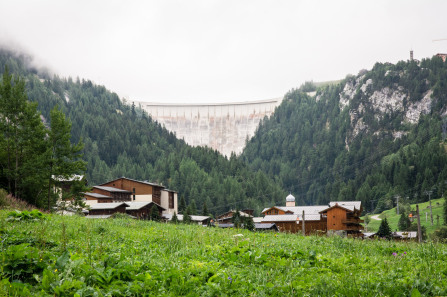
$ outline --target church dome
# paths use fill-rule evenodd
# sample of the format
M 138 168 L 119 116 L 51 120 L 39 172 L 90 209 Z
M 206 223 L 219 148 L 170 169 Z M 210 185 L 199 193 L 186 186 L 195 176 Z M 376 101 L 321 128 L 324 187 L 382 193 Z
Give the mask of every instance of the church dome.
M 286 202 L 295 202 L 295 197 L 291 194 L 289 194 L 286 198 Z

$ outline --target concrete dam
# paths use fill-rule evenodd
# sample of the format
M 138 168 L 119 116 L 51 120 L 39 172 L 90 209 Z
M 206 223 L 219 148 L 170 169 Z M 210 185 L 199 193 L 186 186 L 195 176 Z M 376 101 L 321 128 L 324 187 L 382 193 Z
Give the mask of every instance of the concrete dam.
M 265 117 L 269 117 L 281 102 L 283 98 L 276 98 L 278 99 L 233 103 L 201 104 L 172 104 L 140 102 L 141 108 L 145 110 L 151 117 L 162 125 L 168 130 L 176 134 L 177 138 L 182 139 L 191 146 L 207 146 L 216 150 L 229 157 L 232 151 L 238 155 L 243 151 L 246 140 L 251 138 L 254 134 L 261 120 Z

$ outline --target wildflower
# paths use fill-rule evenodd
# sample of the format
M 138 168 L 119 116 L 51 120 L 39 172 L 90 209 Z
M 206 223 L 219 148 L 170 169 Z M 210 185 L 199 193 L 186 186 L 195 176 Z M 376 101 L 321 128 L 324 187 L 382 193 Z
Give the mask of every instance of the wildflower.
M 395 252 L 394 251 L 392 255 L 394 256 L 397 256 L 397 253 Z
M 55 269 L 54 272 L 57 272 L 57 269 Z
M 230 284 L 232 284 L 232 280 L 234 280 L 230 277 L 232 276 L 229 276 L 228 279 L 230 282 Z
M 405 252 L 401 255 L 406 255 L 408 253 Z

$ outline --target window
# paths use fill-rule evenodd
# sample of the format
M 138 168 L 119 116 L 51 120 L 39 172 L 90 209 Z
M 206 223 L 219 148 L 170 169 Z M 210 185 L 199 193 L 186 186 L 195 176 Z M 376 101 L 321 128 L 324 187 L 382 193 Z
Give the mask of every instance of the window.
M 174 193 L 170 192 L 169 193 L 169 208 L 172 209 L 174 208 Z

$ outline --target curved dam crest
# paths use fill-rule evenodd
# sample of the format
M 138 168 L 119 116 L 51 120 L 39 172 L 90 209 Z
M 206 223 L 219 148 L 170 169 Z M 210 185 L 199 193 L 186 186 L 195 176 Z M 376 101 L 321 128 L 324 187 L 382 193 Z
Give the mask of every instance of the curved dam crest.
M 281 103 L 283 98 L 247 102 L 227 103 L 199 104 L 174 104 L 143 102 L 139 102 L 141 108 L 145 110 L 151 117 L 162 125 L 168 130 L 176 134 L 177 138 L 182 139 L 191 146 L 207 146 L 216 150 L 226 156 L 230 156 L 232 151 L 238 155 L 242 152 L 245 146 L 246 139 L 250 139 L 254 134 L 261 120 L 272 115 L 276 107 Z

